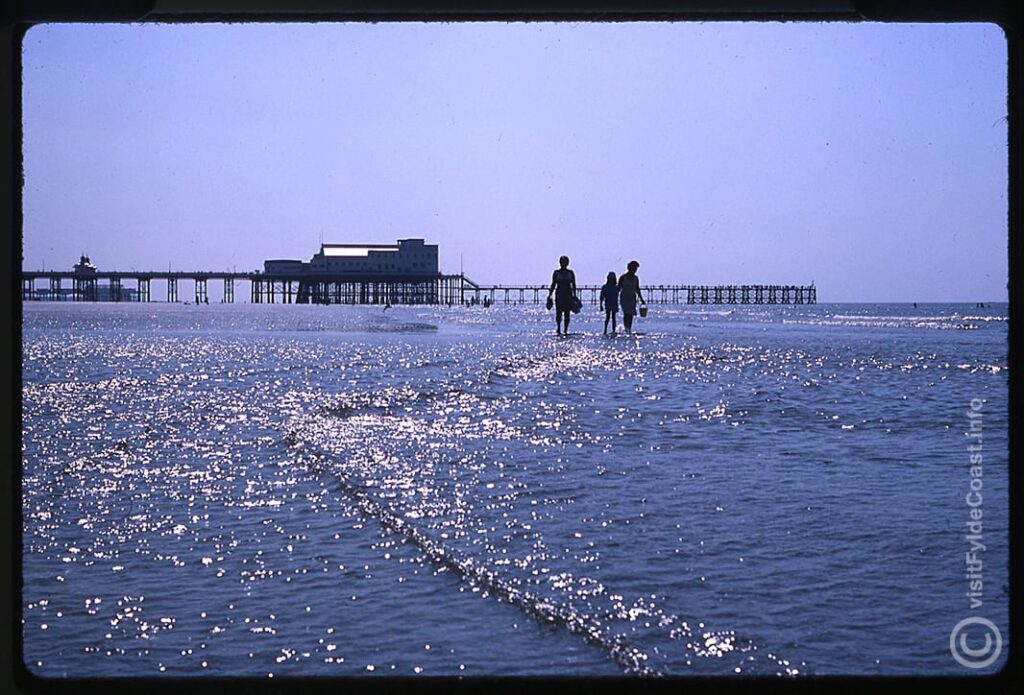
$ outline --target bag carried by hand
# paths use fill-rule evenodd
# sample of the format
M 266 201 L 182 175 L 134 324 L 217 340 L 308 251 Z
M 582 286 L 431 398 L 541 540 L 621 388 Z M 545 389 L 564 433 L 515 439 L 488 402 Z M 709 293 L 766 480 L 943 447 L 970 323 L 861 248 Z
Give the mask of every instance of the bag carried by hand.
M 546 302 L 546 306 L 547 310 L 548 310 L 552 309 L 553 305 L 553 301 L 551 297 L 552 296 L 548 296 Z
M 582 303 L 578 296 L 573 296 L 571 304 L 571 311 L 574 313 L 579 313 L 582 308 Z

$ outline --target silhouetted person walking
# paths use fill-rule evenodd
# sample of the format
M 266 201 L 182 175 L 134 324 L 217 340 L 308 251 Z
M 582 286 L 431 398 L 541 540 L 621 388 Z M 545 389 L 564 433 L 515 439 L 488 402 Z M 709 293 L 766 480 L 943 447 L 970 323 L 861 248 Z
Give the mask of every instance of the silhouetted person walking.
M 633 318 L 637 311 L 637 298 L 642 304 L 646 303 L 641 294 L 639 278 L 636 274 L 639 264 L 636 260 L 632 260 L 627 265 L 627 271 L 618 279 L 619 300 L 623 313 L 623 321 L 627 334 L 631 333 Z
M 607 278 L 606 284 L 601 288 L 600 299 L 600 304 L 605 312 L 604 327 L 604 334 L 608 333 L 609 322 L 611 322 L 613 336 L 616 332 L 616 319 L 619 303 L 619 289 L 616 282 L 616 276 L 614 272 L 609 272 Z
M 562 326 L 564 323 L 564 333 L 568 335 L 568 330 L 573 300 L 576 294 L 576 282 L 574 272 L 568 269 L 569 257 L 562 255 L 559 260 L 560 268 L 554 271 L 548 297 L 549 302 L 553 292 L 555 300 L 554 304 L 556 312 L 556 330 L 560 336 L 563 332 Z

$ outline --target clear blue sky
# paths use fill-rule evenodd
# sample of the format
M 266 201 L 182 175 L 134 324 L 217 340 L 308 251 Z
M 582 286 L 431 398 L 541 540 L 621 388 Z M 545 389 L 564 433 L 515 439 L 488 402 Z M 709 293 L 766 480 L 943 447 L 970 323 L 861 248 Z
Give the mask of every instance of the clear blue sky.
M 635 257 L 643 283 L 817 283 L 820 301 L 1006 301 L 1007 293 L 1006 43 L 997 26 L 761 23 L 386 24 L 42 25 L 29 30 L 24 42 L 24 270 L 70 268 L 84 252 L 102 269 L 257 269 L 267 257 L 309 259 L 323 241 L 392 243 L 396 238 L 421 237 L 440 245 L 442 272 L 465 272 L 481 283 L 545 283 L 561 254 L 568 254 L 581 283 L 596 284 Z

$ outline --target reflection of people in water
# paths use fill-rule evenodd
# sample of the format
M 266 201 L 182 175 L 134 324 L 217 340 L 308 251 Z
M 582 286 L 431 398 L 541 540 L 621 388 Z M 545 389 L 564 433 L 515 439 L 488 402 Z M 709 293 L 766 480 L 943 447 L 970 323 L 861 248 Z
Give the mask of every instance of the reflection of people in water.
M 639 264 L 636 260 L 632 260 L 627 265 L 627 271 L 618 279 L 619 300 L 623 313 L 623 321 L 627 333 L 631 333 L 633 318 L 637 311 L 637 298 L 642 304 L 646 303 L 641 294 L 639 278 L 636 274 Z
M 568 333 L 573 298 L 576 294 L 576 282 L 574 272 L 568 268 L 569 258 L 563 255 L 559 260 L 560 268 L 553 272 L 548 298 L 554 293 L 556 314 L 556 330 L 560 336 L 563 332 L 562 326 L 564 323 L 564 333 Z
M 604 334 L 608 333 L 609 322 L 611 322 L 613 336 L 616 332 L 616 317 L 618 309 L 618 303 L 619 291 L 616 281 L 616 276 L 614 272 L 609 272 L 607 278 L 607 282 L 601 289 L 600 300 L 600 304 L 605 312 L 604 327 Z

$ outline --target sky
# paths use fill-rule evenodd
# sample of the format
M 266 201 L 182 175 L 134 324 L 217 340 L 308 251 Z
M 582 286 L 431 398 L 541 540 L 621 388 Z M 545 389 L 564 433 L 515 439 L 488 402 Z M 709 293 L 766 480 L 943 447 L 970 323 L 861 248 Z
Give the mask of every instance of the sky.
M 23 41 L 23 270 L 70 269 L 84 253 L 102 270 L 255 270 L 268 258 L 310 259 L 322 243 L 388 243 L 417 236 L 439 245 L 442 272 L 464 273 L 479 284 L 546 284 L 561 254 L 568 254 L 580 284 L 597 284 L 635 258 L 643 284 L 816 284 L 819 302 L 1007 301 L 1007 43 L 999 26 L 984 24 L 774 23 L 487 23 L 156 24 L 47 24 L 30 28 Z

